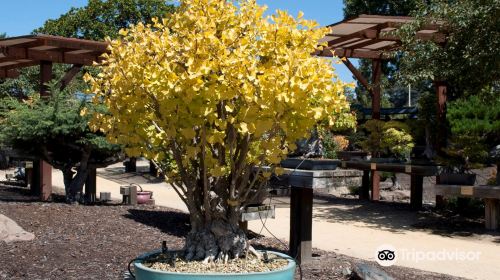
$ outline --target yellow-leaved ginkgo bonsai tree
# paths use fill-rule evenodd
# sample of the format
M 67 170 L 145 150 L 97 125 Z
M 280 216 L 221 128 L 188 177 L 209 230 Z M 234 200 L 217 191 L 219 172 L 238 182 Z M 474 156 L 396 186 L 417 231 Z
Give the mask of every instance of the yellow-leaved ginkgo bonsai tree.
M 106 133 L 110 141 L 124 145 L 129 156 L 143 156 L 156 162 L 187 206 L 190 215 L 191 229 L 186 241 L 186 258 L 208 261 L 238 257 L 245 254 L 248 244 L 245 234 L 238 226 L 241 210 L 263 186 L 273 172 L 280 172 L 276 166 L 288 152 L 295 149 L 295 141 L 308 136 L 315 124 L 326 119 L 333 125 L 337 115 L 350 109 L 343 91 L 345 84 L 337 79 L 331 61 L 310 55 L 318 48 L 318 43 L 327 32 L 327 28 L 319 28 L 315 22 L 293 17 L 282 11 L 270 16 L 264 16 L 265 8 L 252 1 L 201 0 L 182 0 L 177 11 L 167 19 L 155 19 L 152 25 L 139 24 L 121 32 L 122 39 L 110 41 L 110 51 L 102 61 L 100 74 L 94 77 L 86 76 L 95 102 L 105 104 L 109 109 L 108 113 L 94 115 L 92 126 Z

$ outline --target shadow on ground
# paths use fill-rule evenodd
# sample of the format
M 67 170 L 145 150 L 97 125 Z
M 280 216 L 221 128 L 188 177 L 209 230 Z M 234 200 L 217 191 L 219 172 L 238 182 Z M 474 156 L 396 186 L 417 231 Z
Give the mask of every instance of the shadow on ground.
M 173 211 L 163 211 L 140 209 L 129 209 L 127 214 L 124 215 L 124 217 L 130 219 L 148 226 L 156 228 L 167 234 L 172 235 L 179 237 L 186 237 L 190 229 L 189 220 L 189 215 L 185 213 Z
M 411 209 L 408 203 L 391 202 L 377 201 L 379 202 L 367 201 L 350 198 L 341 198 L 326 194 L 318 193 L 314 195 L 315 202 L 313 215 L 313 219 L 321 220 L 338 223 L 351 224 L 366 227 L 386 230 L 395 233 L 399 233 L 403 234 L 406 231 L 424 231 L 439 235 L 452 237 L 457 236 L 468 237 L 466 236 L 483 235 L 493 237 L 500 236 L 500 232 L 489 231 L 484 228 L 484 219 L 480 217 L 471 218 L 448 211 L 438 211 L 430 207 L 426 207 L 418 212 Z
M 148 170 L 147 171 L 142 169 L 138 166 L 137 172 L 125 173 L 125 168 L 123 167 L 111 166 L 113 167 L 108 167 L 103 169 L 99 169 L 97 172 L 98 176 L 103 178 L 114 182 L 120 184 L 127 185 L 131 183 L 142 184 L 151 184 L 164 182 L 163 178 L 157 177 L 150 174 Z
M 30 189 L 22 186 L 6 185 L 2 182 L 0 182 L 0 202 L 25 202 L 32 203 L 64 204 L 68 204 L 65 195 L 59 191 L 55 190 L 54 191 L 51 196 L 50 201 L 41 202 L 39 196 L 32 194 Z M 88 203 L 82 202 L 77 204 L 83 205 L 102 206 L 116 206 L 122 203 L 118 201 L 108 201 L 104 202 L 96 201 L 98 202 Z
M 412 230 L 412 223 L 417 221 L 418 217 L 418 213 L 410 210 L 409 205 L 404 203 L 388 202 L 378 201 L 380 202 L 364 201 L 358 199 L 344 198 L 323 194 L 315 194 L 314 199 L 316 201 L 313 214 L 313 219 L 339 223 L 350 224 L 356 223 L 361 226 L 386 230 L 396 233 L 402 233 L 408 230 Z
M 28 188 L 10 184 L 10 182 L 0 182 L 0 201 L 9 202 L 33 202 L 39 200 L 39 197 L 32 195 L 30 189 Z

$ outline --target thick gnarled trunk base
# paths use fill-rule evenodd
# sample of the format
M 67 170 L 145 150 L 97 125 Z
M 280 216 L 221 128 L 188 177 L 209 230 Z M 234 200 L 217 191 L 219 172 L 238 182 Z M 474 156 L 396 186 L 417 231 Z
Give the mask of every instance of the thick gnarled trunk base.
M 244 255 L 248 252 L 249 248 L 248 240 L 244 231 L 237 226 L 221 221 L 213 221 L 210 225 L 200 230 L 192 230 L 187 237 L 185 250 L 187 260 L 202 260 L 207 263 L 212 261 L 225 262 L 230 258 L 238 258 Z

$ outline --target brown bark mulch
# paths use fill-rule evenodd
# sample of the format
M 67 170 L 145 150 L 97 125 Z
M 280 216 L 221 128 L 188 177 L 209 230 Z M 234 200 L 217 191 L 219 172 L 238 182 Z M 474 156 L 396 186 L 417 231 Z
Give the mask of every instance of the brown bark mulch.
M 10 200 L 5 201 L 0 189 L 0 213 L 14 220 L 27 231 L 34 233 L 36 237 L 33 241 L 12 243 L 0 242 L 0 279 L 123 279 L 128 262 L 142 253 L 160 248 L 163 240 L 167 241 L 167 247 L 174 249 L 182 248 L 184 241 L 183 237 L 189 232 L 188 216 L 178 211 L 162 207 L 146 206 L 99 205 L 95 206 L 71 205 L 60 202 L 45 203 Z M 325 280 L 330 279 L 349 279 L 346 273 L 352 270 L 355 264 L 363 261 L 346 256 L 320 250 L 314 250 L 314 259 L 311 264 L 302 266 L 303 279 Z M 401 267 L 391 267 L 383 269 L 396 279 L 459 279 L 454 277 Z M 252 236 L 252 244 L 258 248 L 286 251 L 285 245 L 276 239 Z M 298 271 L 295 279 L 299 279 Z

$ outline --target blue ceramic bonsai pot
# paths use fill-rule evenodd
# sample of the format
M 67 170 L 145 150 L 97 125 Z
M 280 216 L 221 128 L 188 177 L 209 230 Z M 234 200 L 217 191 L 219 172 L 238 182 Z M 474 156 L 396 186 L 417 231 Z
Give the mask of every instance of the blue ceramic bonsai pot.
M 140 256 L 134 263 L 135 271 L 135 279 L 139 280 L 214 280 L 218 279 L 225 280 L 293 280 L 296 266 L 296 262 L 290 257 L 281 253 L 270 251 L 267 252 L 284 258 L 288 260 L 288 265 L 280 270 L 265 272 L 243 273 L 181 273 L 162 271 L 149 268 L 143 265 L 140 259 L 144 259 L 153 254 L 160 252 L 161 251 L 154 251 Z

